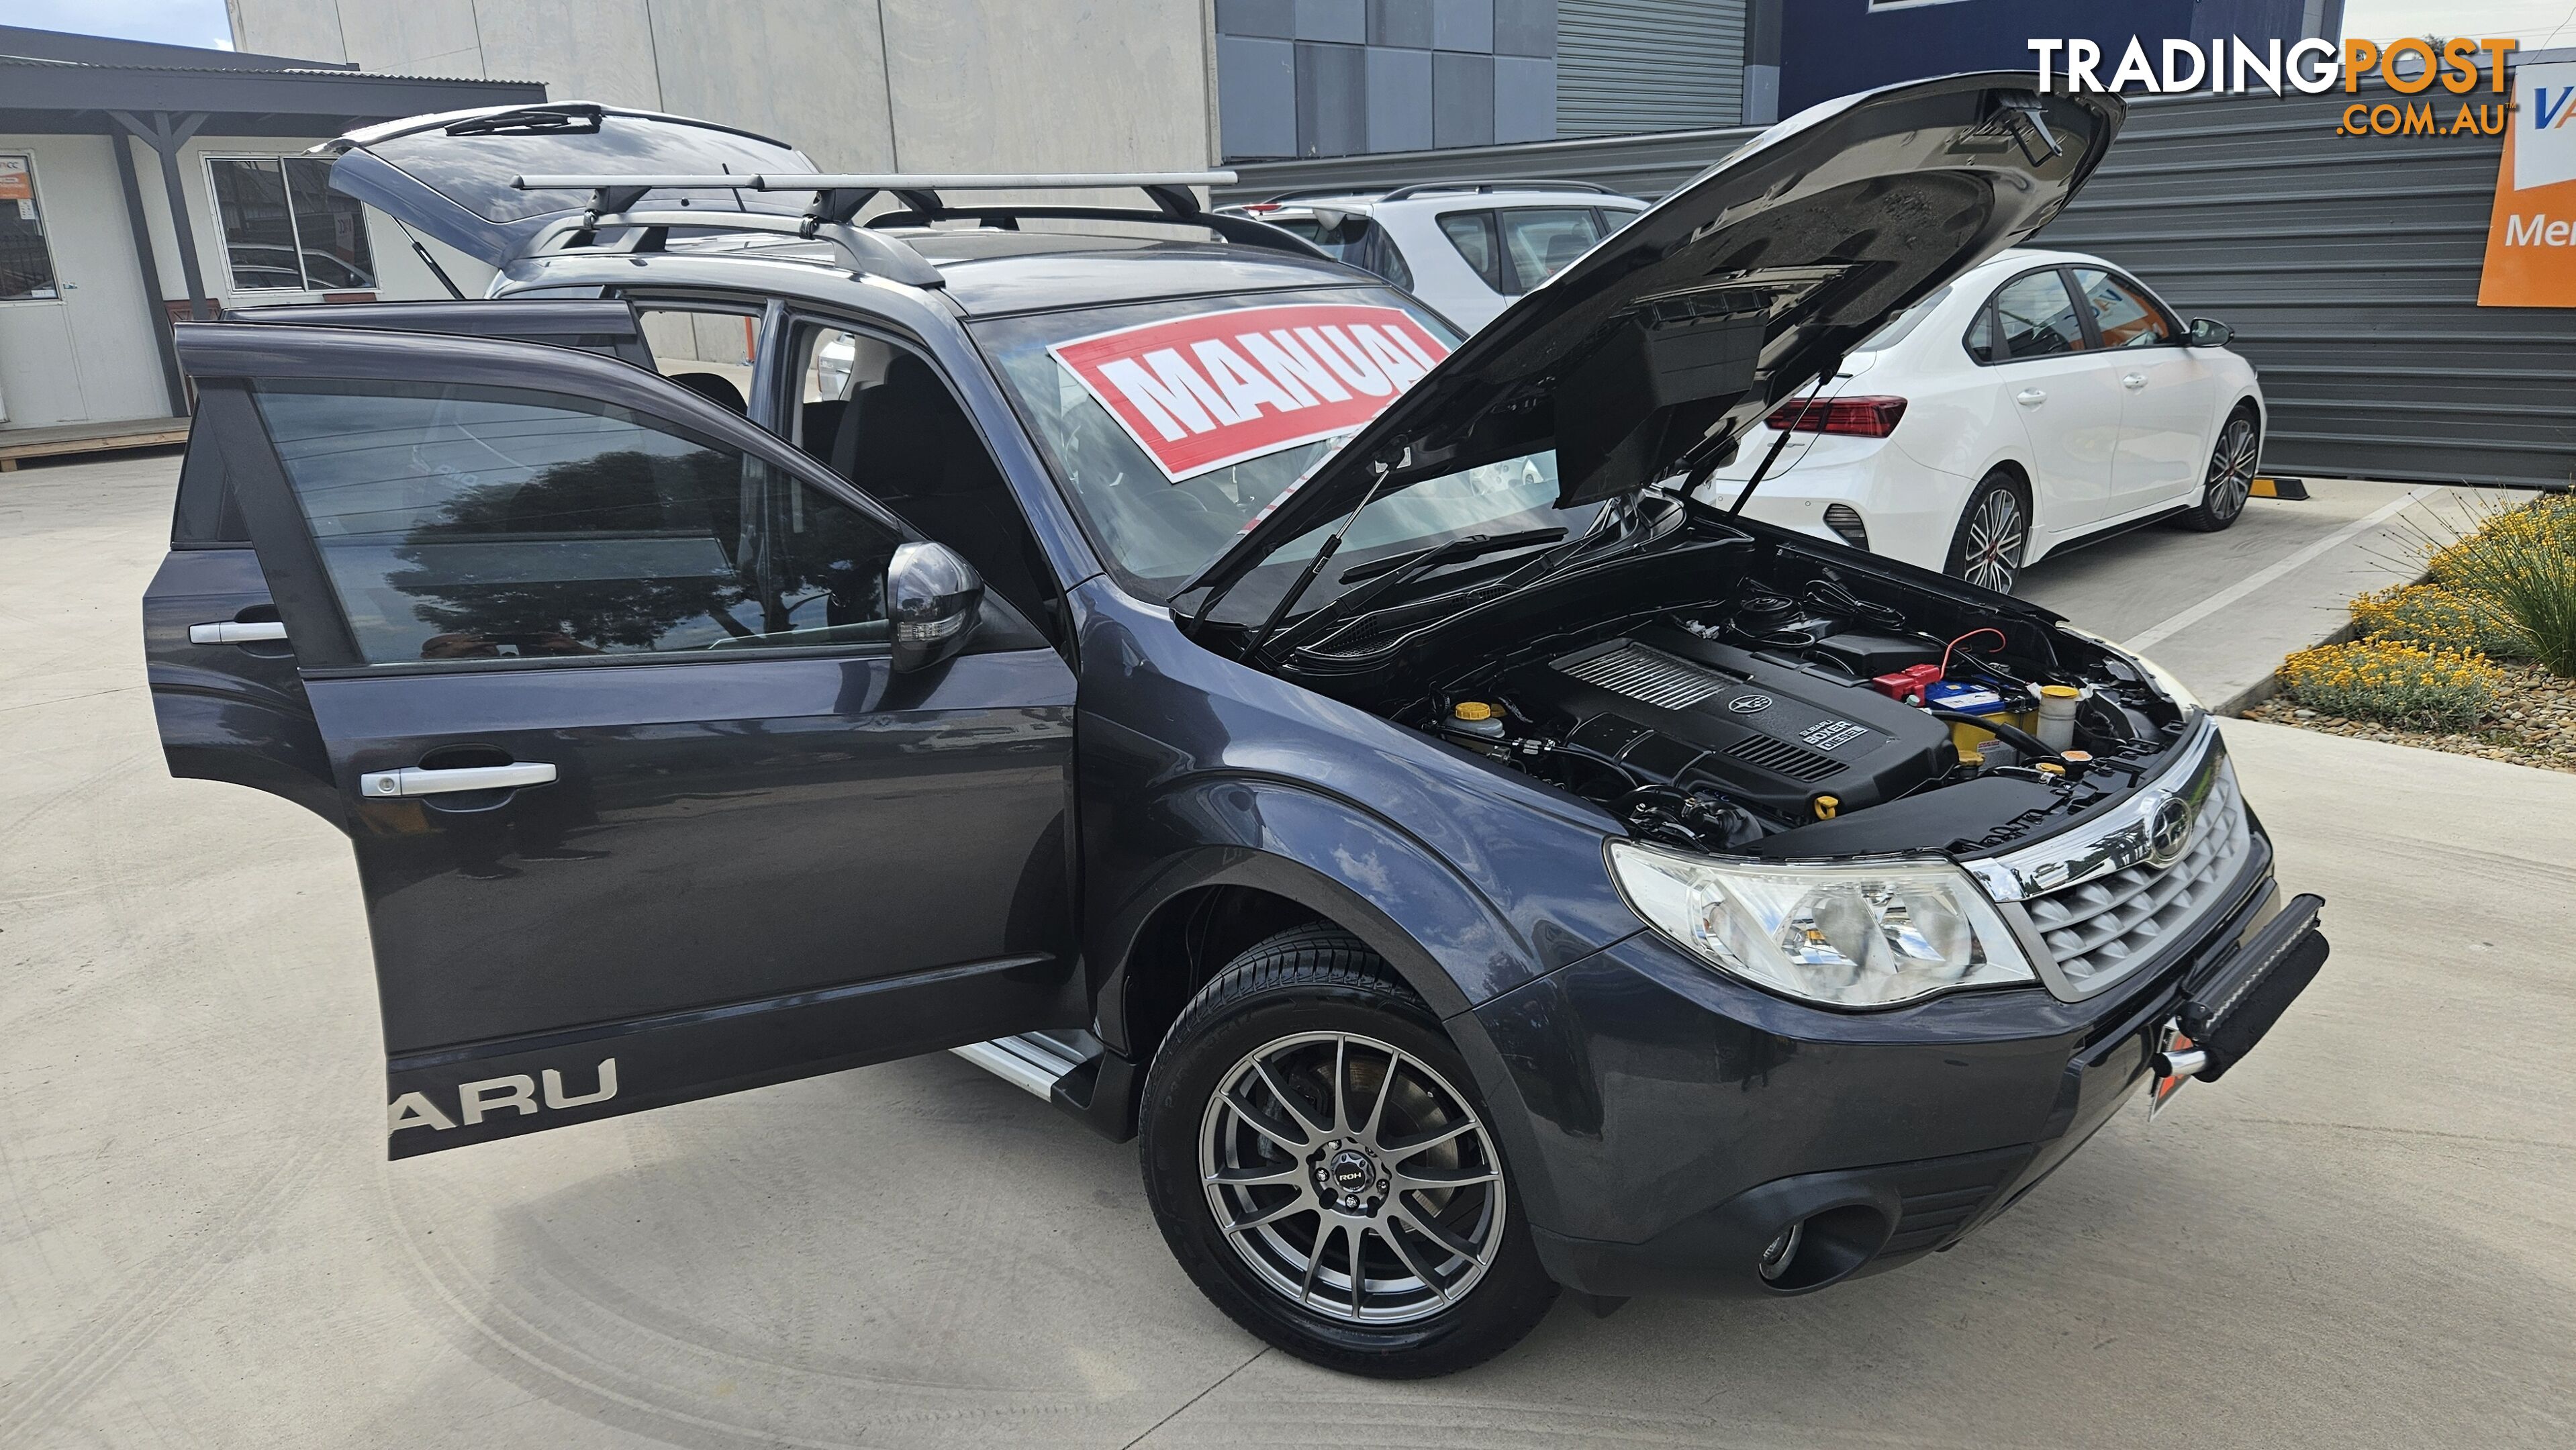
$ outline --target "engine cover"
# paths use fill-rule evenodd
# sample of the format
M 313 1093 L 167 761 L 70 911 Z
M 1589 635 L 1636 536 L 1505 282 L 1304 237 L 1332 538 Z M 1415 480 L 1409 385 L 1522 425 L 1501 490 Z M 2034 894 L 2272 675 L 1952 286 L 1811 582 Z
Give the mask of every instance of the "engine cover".
M 1954 761 L 1948 727 L 1922 711 L 1792 662 L 1771 659 L 1660 625 L 1513 671 L 1506 684 L 1521 710 L 1572 743 L 1614 758 L 1656 781 L 1713 790 L 1789 826 L 1815 818 L 1817 796 L 1833 796 L 1844 811 L 1887 801 L 1944 772 Z

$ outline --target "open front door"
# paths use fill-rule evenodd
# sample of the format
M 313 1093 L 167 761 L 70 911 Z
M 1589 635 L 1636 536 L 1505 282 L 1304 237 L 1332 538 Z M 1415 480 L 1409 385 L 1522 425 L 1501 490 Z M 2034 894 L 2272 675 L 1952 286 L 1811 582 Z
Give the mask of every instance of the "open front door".
M 1066 822 L 1074 681 L 1066 663 L 994 594 L 962 655 L 914 672 L 893 667 L 883 577 L 904 525 L 746 421 L 637 368 L 566 348 L 343 328 L 215 325 L 182 327 L 180 348 L 203 401 L 190 453 L 218 455 L 270 602 L 187 625 L 188 595 L 146 601 L 156 696 L 175 765 L 292 796 L 338 817 L 354 841 L 373 937 L 388 1058 L 390 1154 L 405 1156 L 1082 1020 L 1071 979 Z M 186 702 L 220 696 L 233 676 L 254 681 L 266 724 L 228 737 Z

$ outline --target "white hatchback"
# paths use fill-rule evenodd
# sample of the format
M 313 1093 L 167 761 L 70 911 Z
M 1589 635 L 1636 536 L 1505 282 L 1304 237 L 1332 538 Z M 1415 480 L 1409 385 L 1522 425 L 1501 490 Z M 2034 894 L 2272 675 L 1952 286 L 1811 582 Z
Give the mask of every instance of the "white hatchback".
M 2256 475 L 2265 407 L 2253 366 L 2224 347 L 2231 330 L 2205 318 L 2185 323 L 2149 289 L 2106 260 L 2070 252 L 2011 250 L 1968 272 L 1864 340 L 1812 397 L 1803 392 L 1776 409 L 1697 495 L 1726 507 L 1777 449 L 1745 513 L 2010 592 L 2023 566 L 2086 537 L 2165 517 L 2198 530 L 2226 529 L 2241 513 Z
M 1424 183 L 1383 192 L 1291 193 L 1268 201 L 1219 208 L 1290 230 L 1336 257 L 1411 293 L 1465 331 L 1479 330 L 1513 301 L 1571 263 L 1646 208 L 1646 203 L 1588 183 L 1530 180 Z

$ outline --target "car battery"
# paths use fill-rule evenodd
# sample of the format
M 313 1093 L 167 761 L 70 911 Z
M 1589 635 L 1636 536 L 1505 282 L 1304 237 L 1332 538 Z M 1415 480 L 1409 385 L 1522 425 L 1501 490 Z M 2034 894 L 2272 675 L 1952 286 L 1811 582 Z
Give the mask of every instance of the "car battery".
M 1998 689 L 1962 680 L 1938 680 L 1924 687 L 1923 703 L 1926 708 L 1994 718 L 2001 724 L 2029 733 L 2033 726 L 2032 711 L 2018 708 Z M 1980 763 L 1979 746 L 2000 737 L 1961 721 L 1950 721 L 1953 745 L 1962 763 Z

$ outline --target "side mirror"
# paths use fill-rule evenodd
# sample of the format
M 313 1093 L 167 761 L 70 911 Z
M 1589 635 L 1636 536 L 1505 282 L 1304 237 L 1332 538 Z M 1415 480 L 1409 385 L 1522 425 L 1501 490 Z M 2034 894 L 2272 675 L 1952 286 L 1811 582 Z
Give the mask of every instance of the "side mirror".
M 2196 347 L 2218 347 L 2226 345 L 2233 338 L 2233 329 L 2229 325 L 2209 318 L 2192 318 L 2189 328 L 2189 345 Z
M 892 627 L 892 668 L 897 672 L 919 671 L 947 660 L 961 651 L 979 620 L 984 584 L 976 570 L 952 549 L 936 542 L 906 542 L 897 547 L 887 567 L 885 594 Z

